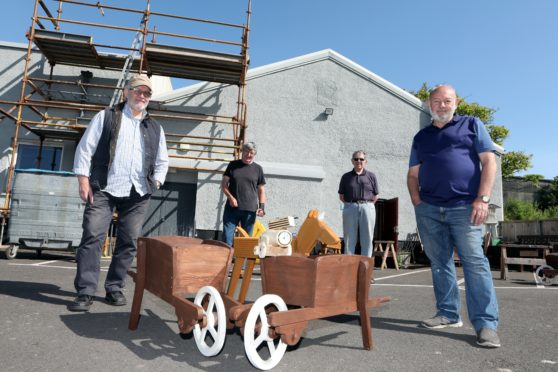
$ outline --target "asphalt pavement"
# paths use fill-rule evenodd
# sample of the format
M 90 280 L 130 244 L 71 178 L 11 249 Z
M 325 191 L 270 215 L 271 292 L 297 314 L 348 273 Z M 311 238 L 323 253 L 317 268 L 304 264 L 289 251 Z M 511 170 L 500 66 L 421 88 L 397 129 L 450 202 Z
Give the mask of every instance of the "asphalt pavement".
M 398 271 L 391 269 L 374 271 L 376 283 L 371 286 L 371 296 L 390 296 L 392 301 L 370 311 L 374 344 L 372 351 L 362 349 L 361 331 L 357 313 L 343 314 L 324 319 L 311 320 L 299 344 L 288 349 L 274 371 L 558 371 L 558 283 L 547 287 L 536 284 L 533 273 L 512 271 L 507 281 L 499 280 L 499 271 L 493 271 L 501 316 L 499 332 L 503 347 L 496 349 L 484 349 L 476 345 L 474 331 L 467 319 L 461 271 L 459 278 L 461 282 L 464 326 L 456 329 L 431 330 L 418 327 L 420 321 L 435 314 L 430 268 L 422 266 Z M 91 310 L 86 313 L 72 313 L 65 308 L 75 297 L 73 282 L 75 263 L 71 255 L 44 252 L 40 258 L 32 251 L 20 250 L 15 260 L 0 259 L 0 358 L 2 371 L 255 371 L 244 353 L 243 339 L 237 328 L 228 332 L 222 352 L 214 357 L 205 357 L 199 352 L 191 335 L 180 335 L 173 307 L 148 292 L 144 296 L 139 327 L 135 332 L 127 329 L 134 285 L 130 277 L 125 293 L 129 305 L 115 308 L 105 303 L 102 282 Z M 261 296 L 260 276 L 256 273 L 250 287 L 247 300 L 254 301 Z M 104 277 L 109 261 L 105 259 L 102 263 Z

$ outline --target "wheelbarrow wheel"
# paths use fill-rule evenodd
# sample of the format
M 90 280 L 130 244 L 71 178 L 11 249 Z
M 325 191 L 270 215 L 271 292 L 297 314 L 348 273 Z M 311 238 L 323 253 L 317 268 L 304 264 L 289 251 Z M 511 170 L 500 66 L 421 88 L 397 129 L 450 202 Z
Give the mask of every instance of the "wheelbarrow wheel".
M 279 311 L 287 311 L 287 307 L 284 301 L 278 295 L 270 294 L 266 294 L 255 301 L 246 319 L 244 330 L 244 345 L 247 356 L 253 366 L 262 370 L 268 370 L 274 368 L 281 360 L 287 348 L 287 344 L 282 341 L 279 336 L 276 340 L 270 337 L 270 327 L 268 322 L 266 309 L 272 304 Z M 262 357 L 258 351 L 265 353 L 267 348 L 268 358 Z
M 550 269 L 548 270 L 553 270 L 553 267 L 552 267 L 548 265 L 542 265 L 537 268 L 535 272 L 535 277 L 537 281 L 538 284 L 542 284 L 546 286 L 549 286 L 553 284 L 553 282 L 554 278 L 546 276 L 543 270 Z
M 18 250 L 18 246 L 13 244 L 10 244 L 8 248 L 5 251 L 5 255 L 6 259 L 10 260 L 14 259 L 17 255 Z
M 205 318 L 204 327 L 201 327 L 199 323 L 194 326 L 193 333 L 196 344 L 200 352 L 205 356 L 209 357 L 217 355 L 222 349 L 224 344 L 226 333 L 226 312 L 224 304 L 220 294 L 213 286 L 205 286 L 200 289 L 196 295 L 193 303 L 205 309 L 203 314 Z

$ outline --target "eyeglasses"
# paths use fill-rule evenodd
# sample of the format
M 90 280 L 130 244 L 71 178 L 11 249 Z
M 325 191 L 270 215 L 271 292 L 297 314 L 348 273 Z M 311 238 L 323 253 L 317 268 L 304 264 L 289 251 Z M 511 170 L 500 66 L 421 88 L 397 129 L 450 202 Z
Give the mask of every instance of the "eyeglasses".
M 367 159 L 361 158 L 353 158 L 352 160 L 356 162 L 356 161 L 360 161 L 363 162 Z
M 152 94 L 151 91 L 147 91 L 137 88 L 132 89 L 133 93 L 139 96 L 143 96 L 142 95 L 147 98 L 151 98 Z

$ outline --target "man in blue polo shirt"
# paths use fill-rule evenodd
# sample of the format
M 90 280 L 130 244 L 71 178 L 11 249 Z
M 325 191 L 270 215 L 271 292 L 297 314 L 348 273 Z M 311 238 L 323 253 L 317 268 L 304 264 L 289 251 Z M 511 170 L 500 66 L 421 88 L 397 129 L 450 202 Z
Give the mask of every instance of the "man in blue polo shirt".
M 498 306 L 489 263 L 483 252 L 482 245 L 483 226 L 488 214 L 488 205 L 496 173 L 495 147 L 481 121 L 473 117 L 455 115 L 458 100 L 454 87 L 442 85 L 431 90 L 428 102 L 432 118 L 432 125 L 422 129 L 415 135 L 411 151 L 407 181 L 409 191 L 415 210 L 417 224 L 426 254 L 430 260 L 437 312 L 435 316 L 422 322 L 422 326 L 429 328 L 461 327 L 460 298 L 453 255 L 454 249 L 458 252 L 464 273 L 468 314 L 477 334 L 477 344 L 486 347 L 500 347 L 500 341 L 496 331 L 499 319 Z

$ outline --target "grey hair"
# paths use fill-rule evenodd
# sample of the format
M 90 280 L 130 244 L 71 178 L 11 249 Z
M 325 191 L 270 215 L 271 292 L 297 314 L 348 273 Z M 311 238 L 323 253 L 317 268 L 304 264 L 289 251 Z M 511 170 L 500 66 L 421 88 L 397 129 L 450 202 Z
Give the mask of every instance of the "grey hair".
M 439 89 L 444 87 L 447 88 L 452 89 L 455 94 L 457 97 L 457 92 L 455 88 L 452 85 L 448 84 L 437 84 L 429 90 L 429 92 L 430 96 L 439 90 Z
M 353 159 L 356 155 L 361 154 L 362 154 L 365 159 L 366 159 L 366 155 L 367 155 L 365 151 L 361 150 L 356 150 L 358 151 L 353 152 L 352 157 Z
M 247 151 L 245 150 L 252 151 L 255 153 L 257 153 L 257 147 L 255 143 L 253 142 L 247 142 L 242 145 L 242 151 Z

